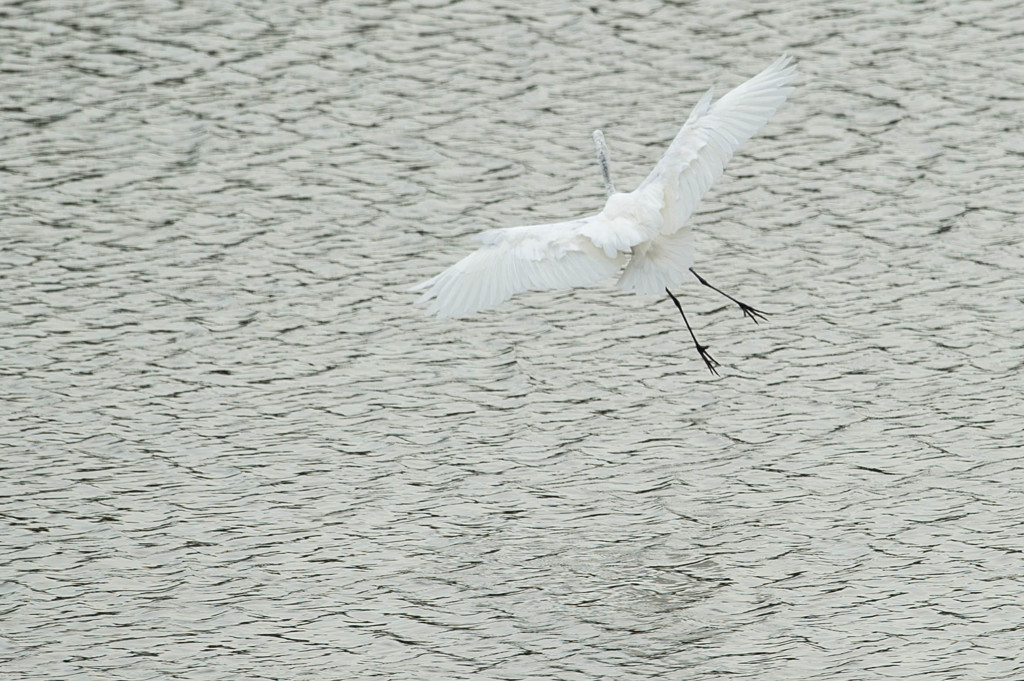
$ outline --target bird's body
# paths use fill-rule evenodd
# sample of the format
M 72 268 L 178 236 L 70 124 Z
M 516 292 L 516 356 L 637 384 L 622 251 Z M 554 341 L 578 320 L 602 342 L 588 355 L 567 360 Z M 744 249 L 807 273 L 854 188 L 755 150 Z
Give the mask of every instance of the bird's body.
M 782 56 L 769 67 L 712 104 L 712 90 L 701 98 L 653 171 L 633 192 L 615 193 L 607 172 L 607 159 L 600 131 L 594 133 L 609 195 L 604 209 L 598 214 L 565 222 L 490 230 L 478 235 L 484 246 L 436 276 L 412 288 L 426 291 L 421 300 L 432 301 L 428 311 L 441 317 L 459 317 L 493 307 L 516 294 L 528 290 L 560 289 L 592 284 L 620 272 L 618 287 L 641 295 L 659 294 L 681 283 L 693 265 L 692 231 L 687 223 L 705 193 L 720 176 L 736 149 L 763 127 L 788 96 L 796 70 L 789 57 Z

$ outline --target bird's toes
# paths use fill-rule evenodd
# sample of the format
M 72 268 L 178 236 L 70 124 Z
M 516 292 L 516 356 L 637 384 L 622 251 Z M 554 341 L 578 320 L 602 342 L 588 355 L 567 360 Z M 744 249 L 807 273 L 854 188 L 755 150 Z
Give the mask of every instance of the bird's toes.
M 745 304 L 741 304 L 741 308 L 745 317 L 750 317 L 755 324 L 759 323 L 759 319 L 767 322 L 767 314 L 762 311 Z

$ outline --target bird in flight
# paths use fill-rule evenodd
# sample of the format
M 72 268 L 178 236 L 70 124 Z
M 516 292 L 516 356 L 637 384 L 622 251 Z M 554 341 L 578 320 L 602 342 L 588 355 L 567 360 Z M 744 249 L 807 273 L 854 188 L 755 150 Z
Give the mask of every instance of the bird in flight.
M 738 305 L 745 316 L 757 323 L 765 314 L 716 288 L 694 270 L 693 232 L 687 222 L 712 184 L 719 178 L 738 147 L 759 131 L 788 97 L 796 71 L 792 58 L 784 55 L 760 73 L 712 103 L 713 89 L 703 95 L 657 165 L 633 192 L 617 193 L 609 175 L 607 148 L 600 130 L 593 134 L 608 196 L 604 209 L 597 214 L 563 222 L 489 230 L 477 235 L 483 246 L 434 277 L 409 290 L 426 290 L 420 301 L 432 301 L 427 311 L 440 317 L 460 317 L 497 306 L 514 295 L 529 290 L 550 290 L 589 285 L 619 273 L 617 287 L 643 295 L 667 293 L 681 314 L 700 357 L 714 375 L 719 364 L 695 336 L 677 297 L 669 289 L 680 285 L 689 274 Z

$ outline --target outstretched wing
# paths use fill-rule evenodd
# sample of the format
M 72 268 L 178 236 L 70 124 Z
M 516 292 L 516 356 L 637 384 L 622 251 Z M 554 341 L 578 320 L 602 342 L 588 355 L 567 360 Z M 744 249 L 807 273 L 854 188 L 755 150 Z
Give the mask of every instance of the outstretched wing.
M 560 289 L 593 284 L 616 273 L 624 263 L 625 256 L 614 249 L 598 246 L 588 232 L 608 233 L 603 227 L 605 219 L 601 214 L 567 222 L 491 230 L 478 235 L 485 245 L 435 277 L 415 286 L 411 290 L 426 290 L 420 301 L 434 300 L 427 311 L 440 317 L 465 316 L 497 305 L 518 293 L 530 290 Z
M 661 293 L 665 286 L 677 284 L 692 264 L 689 228 L 683 229 L 705 193 L 720 176 L 738 147 L 764 126 L 794 88 L 787 86 L 797 73 L 790 57 L 784 55 L 759 74 L 728 93 L 712 105 L 711 90 L 702 97 L 660 161 L 634 193 L 642 201 L 660 205 L 662 219 L 659 235 L 652 240 L 633 248 L 633 257 L 617 284 L 624 290 L 635 289 L 638 294 Z

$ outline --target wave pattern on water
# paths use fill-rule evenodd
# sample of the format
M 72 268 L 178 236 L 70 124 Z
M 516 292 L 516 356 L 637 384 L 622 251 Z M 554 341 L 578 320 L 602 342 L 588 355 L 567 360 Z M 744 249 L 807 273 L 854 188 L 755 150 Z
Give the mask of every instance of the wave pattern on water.
M 1024 20 L 1016 3 L 983 2 L 796 6 L 790 3 L 686 5 L 642 1 L 524 9 L 516 3 L 466 2 L 166 4 L 15 3 L 0 12 L 0 350 L 4 415 L 0 422 L 0 669 L 12 679 L 289 678 L 699 679 L 718 674 L 757 679 L 1021 679 L 1024 490 L 1021 338 L 1024 334 L 1021 106 Z M 404 289 L 462 257 L 477 230 L 560 219 L 599 210 L 604 197 L 589 132 L 605 130 L 617 186 L 628 190 L 645 175 L 708 85 L 723 93 L 787 50 L 798 58 L 803 76 L 791 101 L 739 154 L 694 219 L 701 274 L 772 315 L 758 328 L 697 282 L 681 293 L 697 332 L 724 365 L 721 378 L 707 376 L 670 301 L 624 295 L 611 287 L 525 295 L 463 322 L 430 320 Z

